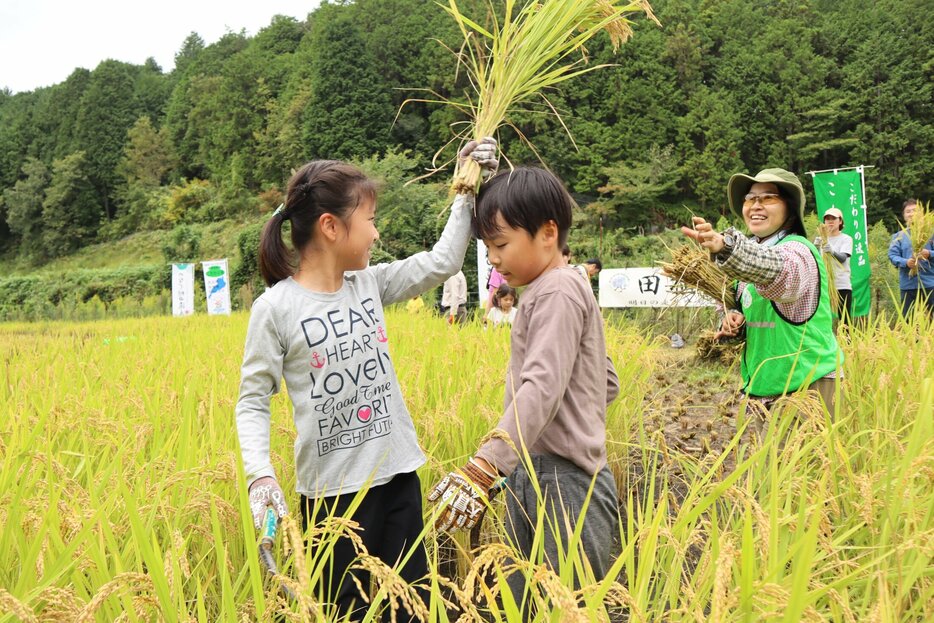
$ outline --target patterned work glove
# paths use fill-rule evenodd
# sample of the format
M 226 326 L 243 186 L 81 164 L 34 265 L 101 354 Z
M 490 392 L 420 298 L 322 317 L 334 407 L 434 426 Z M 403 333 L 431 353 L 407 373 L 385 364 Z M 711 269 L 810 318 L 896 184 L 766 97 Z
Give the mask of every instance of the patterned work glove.
M 429 502 L 439 502 L 444 506 L 435 523 L 436 530 L 449 531 L 460 529 L 470 530 L 481 520 L 487 507 L 488 493 L 495 481 L 495 476 L 480 467 L 471 459 L 463 468 L 451 472 L 436 485 L 428 497 Z
M 469 158 L 474 159 L 481 168 L 482 176 L 485 179 L 495 174 L 499 165 L 496 139 L 492 137 L 485 137 L 481 141 L 471 140 L 459 151 L 458 156 L 459 162 Z
M 262 524 L 267 506 L 271 506 L 275 511 L 279 519 L 288 515 L 288 508 L 285 501 L 285 495 L 274 477 L 263 477 L 255 481 L 250 488 L 249 495 L 250 507 L 256 529 L 262 529 Z

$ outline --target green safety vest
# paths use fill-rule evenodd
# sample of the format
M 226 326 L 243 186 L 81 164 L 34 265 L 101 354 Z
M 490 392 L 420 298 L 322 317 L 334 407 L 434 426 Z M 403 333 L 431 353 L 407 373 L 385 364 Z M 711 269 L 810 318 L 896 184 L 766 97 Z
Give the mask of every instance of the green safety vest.
M 842 365 L 843 355 L 835 338 L 827 275 L 823 262 L 817 250 L 809 240 L 797 235 L 788 235 L 775 246 L 791 241 L 804 243 L 814 256 L 819 272 L 819 301 L 815 313 L 806 321 L 796 324 L 783 317 L 774 302 L 759 295 L 753 284 L 747 284 L 739 302 L 746 321 L 746 344 L 741 362 L 741 372 L 746 394 L 757 396 L 771 396 L 794 392 L 825 376 Z

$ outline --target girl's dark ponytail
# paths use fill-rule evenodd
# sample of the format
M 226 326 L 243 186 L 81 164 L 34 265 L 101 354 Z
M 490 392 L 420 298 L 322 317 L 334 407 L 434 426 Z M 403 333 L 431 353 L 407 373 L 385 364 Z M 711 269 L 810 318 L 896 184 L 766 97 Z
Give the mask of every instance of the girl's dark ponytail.
M 266 224 L 261 235 L 259 253 L 259 270 L 268 287 L 294 274 L 297 261 L 294 252 L 286 246 L 282 236 L 282 226 L 285 220 L 290 220 L 292 248 L 299 252 L 312 240 L 318 218 L 327 212 L 345 220 L 362 201 L 376 199 L 376 186 L 363 172 L 351 165 L 338 161 L 319 160 L 307 163 L 294 174 L 288 183 L 284 210 L 278 211 Z
M 260 272 L 267 286 L 271 286 L 293 274 L 295 269 L 292 253 L 286 246 L 282 236 L 282 227 L 285 220 L 286 211 L 276 214 L 266 223 L 261 234 L 258 259 Z

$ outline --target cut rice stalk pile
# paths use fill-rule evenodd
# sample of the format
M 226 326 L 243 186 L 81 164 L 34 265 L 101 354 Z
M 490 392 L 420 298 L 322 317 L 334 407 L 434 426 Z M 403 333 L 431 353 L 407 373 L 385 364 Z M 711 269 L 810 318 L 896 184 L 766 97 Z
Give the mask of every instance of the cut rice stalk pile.
M 745 344 L 745 340 L 739 339 L 715 339 L 716 332 L 711 330 L 704 330 L 698 337 L 696 344 L 696 355 L 699 360 L 706 361 L 718 361 L 724 365 L 732 365 L 736 358 L 740 356 L 743 350 Z
M 908 224 L 908 232 L 911 243 L 913 258 L 917 261 L 921 258 L 921 252 L 925 246 L 934 236 L 934 212 L 928 209 L 928 205 L 918 202 L 915 210 Z M 908 271 L 911 276 L 916 276 L 918 272 L 917 262 L 913 268 Z M 934 262 L 934 257 L 930 259 Z
M 665 274 L 679 283 L 683 284 L 721 303 L 726 310 L 736 309 L 735 292 L 733 285 L 733 279 L 728 276 L 711 260 L 708 251 L 695 244 L 686 244 L 670 250 L 671 262 L 659 262 Z
M 519 106 L 542 102 L 557 115 L 542 92 L 571 78 L 605 66 L 601 65 L 585 66 L 584 47 L 587 42 L 603 30 L 607 31 L 615 49 L 632 35 L 631 23 L 626 16 L 635 12 L 643 12 L 657 23 L 647 0 L 545 0 L 524 3 L 506 0 L 502 17 L 496 16 L 489 30 L 463 14 L 454 0 L 449 0 L 446 10 L 455 18 L 465 42 L 459 58 L 465 67 L 473 90 L 466 103 L 443 102 L 455 106 L 471 118 L 471 135 L 462 135 L 464 139 L 478 139 L 494 135 L 499 127 L 509 123 L 508 116 Z M 479 184 L 481 171 L 476 162 L 469 160 L 455 174 L 453 186 L 456 192 L 474 192 Z M 517 130 L 521 139 L 526 140 L 523 134 Z

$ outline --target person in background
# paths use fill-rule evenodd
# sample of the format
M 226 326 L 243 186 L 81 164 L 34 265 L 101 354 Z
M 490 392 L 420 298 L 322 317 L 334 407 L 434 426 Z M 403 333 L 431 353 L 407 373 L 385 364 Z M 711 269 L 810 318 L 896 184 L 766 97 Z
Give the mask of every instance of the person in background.
M 440 530 L 471 529 L 487 508 L 489 491 L 499 476 L 506 476 L 506 530 L 519 552 L 531 559 L 536 542 L 544 553 L 544 562 L 557 569 L 571 535 L 578 540 L 596 579 L 603 580 L 610 568 L 614 535 L 618 535 L 618 504 L 615 480 L 607 464 L 606 410 L 620 391 L 615 369 L 607 356 L 602 314 L 589 287 L 563 259 L 560 251 L 571 227 L 573 201 L 562 183 L 549 170 L 519 167 L 493 177 L 481 187 L 472 223 L 474 234 L 486 244 L 491 262 L 512 287 L 527 286 L 511 334 L 511 354 L 505 378 L 504 406 L 498 427 L 508 434 L 510 442 L 497 437 L 483 444 L 462 468 L 449 473 L 433 488 L 428 501 L 444 503 L 435 525 Z M 525 580 L 521 572 L 509 575 L 510 590 L 521 608 Z M 546 528 L 536 534 L 537 512 L 547 513 Z M 541 484 L 542 506 L 538 504 L 535 480 Z M 522 459 L 526 449 L 531 458 L 528 464 Z
M 910 236 L 911 220 L 917 206 L 916 200 L 910 199 L 903 202 L 902 219 L 906 230 L 899 231 L 892 237 L 888 253 L 890 261 L 899 271 L 899 281 L 902 316 L 907 317 L 917 302 L 926 310 L 929 316 L 934 313 L 934 266 L 931 257 L 934 252 L 934 243 L 930 239 L 921 252 L 919 258 L 914 257 Z M 917 268 L 916 274 L 911 274 L 911 268 Z
M 420 296 L 415 296 L 406 303 L 406 309 L 408 313 L 413 314 L 421 313 L 425 307 L 424 302 Z
M 596 277 L 602 269 L 602 261 L 598 258 L 592 258 L 587 260 L 583 264 L 588 274 L 588 277 L 591 278 Z
M 498 287 L 506 283 L 505 279 L 502 276 L 495 268 L 491 268 L 487 282 L 488 295 L 487 299 L 484 303 L 484 310 L 487 311 L 493 306 L 493 300 Z
M 466 321 L 467 315 L 466 302 L 467 304 L 467 284 L 466 279 L 462 271 L 458 272 L 445 281 L 443 287 L 441 305 L 449 324 L 461 324 Z
M 847 324 L 850 320 L 852 312 L 852 293 L 850 259 L 853 252 L 853 238 L 843 232 L 844 224 L 842 212 L 836 208 L 830 208 L 824 213 L 823 222 L 827 230 L 828 241 L 825 246 L 820 236 L 815 238 L 814 245 L 820 248 L 823 252 L 831 255 L 834 261 L 832 266 L 833 284 L 839 295 L 837 314 L 843 324 Z
M 565 265 L 571 265 L 572 259 L 572 253 L 569 246 L 566 242 L 562 247 L 562 251 L 561 252 Z
M 491 324 L 494 328 L 504 324 L 511 326 L 514 323 L 518 309 L 516 308 L 518 297 L 516 289 L 506 284 L 502 284 L 497 290 L 493 300 L 493 305 L 488 312 L 484 320 L 484 324 Z
M 709 250 L 710 258 L 729 276 L 738 280 L 735 298 L 740 309 L 726 310 L 719 335 L 732 336 L 745 328 L 746 340 L 741 360 L 743 392 L 769 409 L 781 395 L 811 388 L 819 392 L 830 414 L 834 414 L 838 380 L 842 375 L 843 356 L 833 330 L 833 312 L 828 289 L 831 283 L 819 251 L 805 236 L 804 224 L 805 192 L 795 173 L 778 168 L 761 170 L 757 175 L 735 174 L 729 179 L 727 191 L 730 208 L 743 219 L 752 236 L 746 237 L 732 227 L 721 233 L 703 218 L 693 217 L 693 228 L 681 227 L 682 233 Z M 755 417 L 750 423 L 753 435 L 762 438 L 765 422 Z
M 587 260 L 582 264 L 574 266 L 581 276 L 590 282 L 592 278 L 596 277 L 602 268 L 602 261 L 598 258 L 592 258 Z

